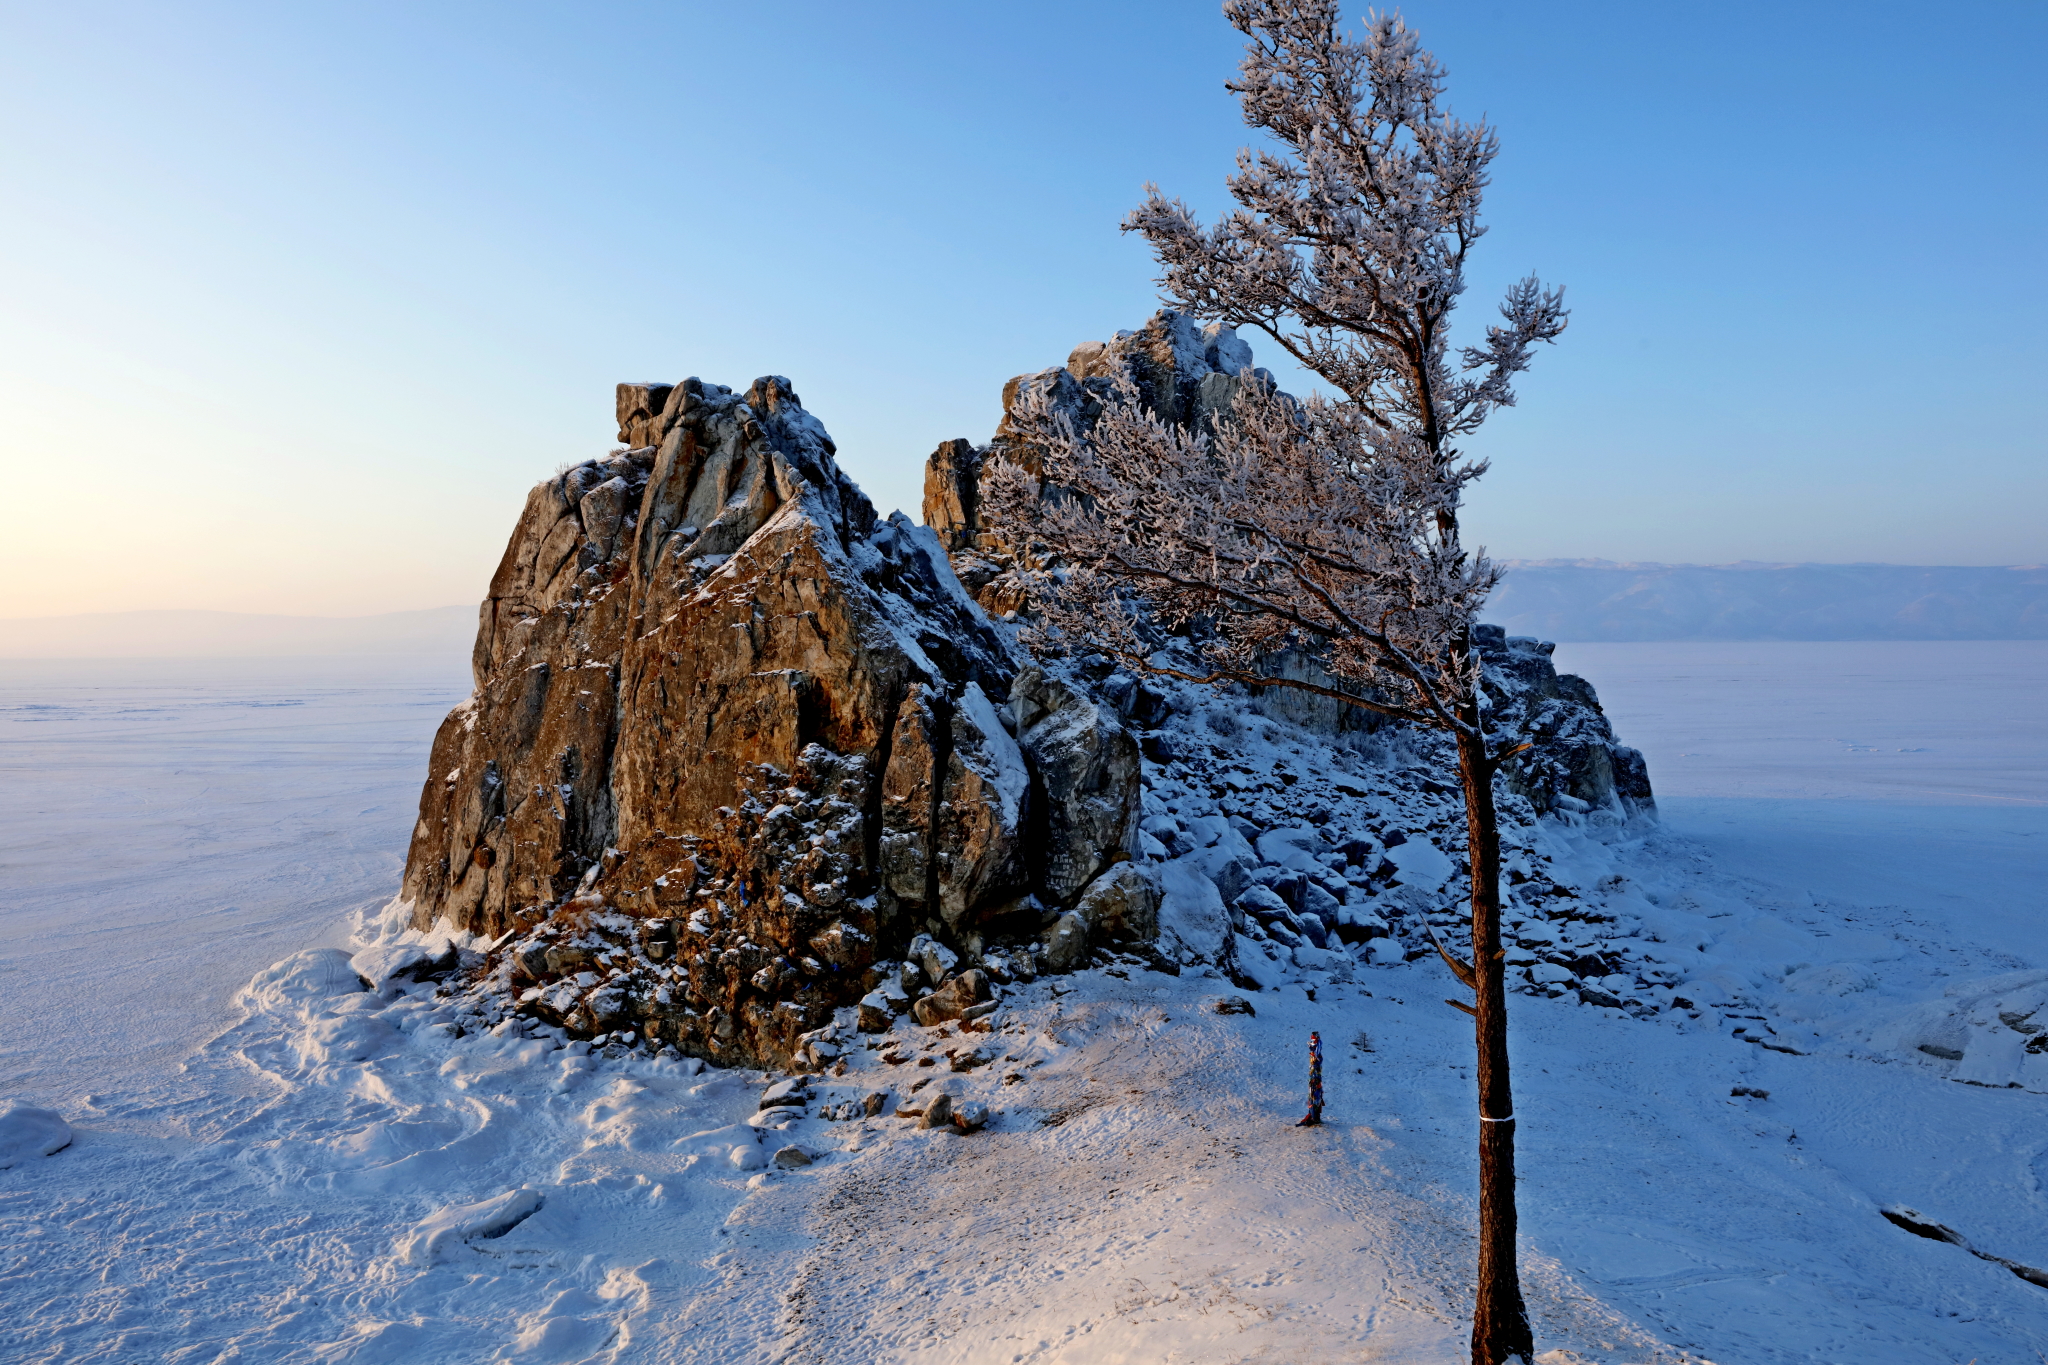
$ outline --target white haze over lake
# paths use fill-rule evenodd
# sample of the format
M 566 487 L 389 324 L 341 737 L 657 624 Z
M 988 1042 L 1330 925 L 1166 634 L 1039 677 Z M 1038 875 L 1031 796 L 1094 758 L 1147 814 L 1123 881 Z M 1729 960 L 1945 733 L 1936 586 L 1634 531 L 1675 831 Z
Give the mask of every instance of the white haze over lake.
M 1311 1003 L 1297 984 L 1256 993 L 1258 1017 L 1218 1019 L 1203 1006 L 1226 982 L 1088 973 L 1019 994 L 1034 1030 L 1005 1045 L 1052 1084 L 1162 1097 L 961 1141 L 804 1118 L 782 1133 L 760 1128 L 750 1074 L 587 1057 L 523 1035 L 452 1037 L 424 995 L 313 997 L 335 959 L 313 955 L 238 995 L 270 963 L 337 944 L 395 888 L 434 726 L 469 686 L 459 654 L 422 659 L 0 662 L 0 1098 L 55 1107 L 77 1131 L 72 1147 L 0 1171 L 0 1337 L 22 1359 L 376 1361 L 439 1359 L 755 1361 L 1039 1362 L 1355 1358 L 1361 1336 L 1387 1361 L 1460 1360 L 1458 1277 L 1469 1274 L 1470 1034 L 1432 961 L 1374 970 Z M 1968 643 L 1561 645 L 1557 663 L 1592 680 L 1622 739 L 1646 751 L 1666 834 L 1612 845 L 1567 827 L 1547 836 L 1581 885 L 1620 876 L 1649 921 L 1697 934 L 1704 1018 L 1636 1021 L 1564 999 L 1514 998 L 1528 1278 L 1547 1364 L 2031 1360 L 2048 1346 L 2048 1293 L 1992 1263 L 1890 1227 L 1875 1206 L 1907 1202 L 1998 1256 L 2048 1267 L 2048 1098 L 2019 1048 L 2000 1074 L 1883 1046 L 1914 1014 L 2048 980 L 2048 735 L 2040 702 L 2048 644 Z M 1310 1026 L 1331 1044 L 1331 1126 L 1301 1135 L 1296 1056 Z M 813 1170 L 771 1176 L 726 1160 L 794 1139 L 824 1154 Z M 501 1206 L 538 1210 L 503 1237 L 453 1237 L 429 1255 L 427 1230 L 485 1226 Z M 1749 1045 L 1727 1029 L 1767 1015 L 1780 1050 Z
M 476 631 L 477 611 L 472 607 L 450 607 L 349 617 L 278 615 L 202 610 L 151 610 L 0 619 L 0 660 L 243 659 L 293 657 L 375 656 L 385 668 L 402 672 L 424 661 L 465 659 Z

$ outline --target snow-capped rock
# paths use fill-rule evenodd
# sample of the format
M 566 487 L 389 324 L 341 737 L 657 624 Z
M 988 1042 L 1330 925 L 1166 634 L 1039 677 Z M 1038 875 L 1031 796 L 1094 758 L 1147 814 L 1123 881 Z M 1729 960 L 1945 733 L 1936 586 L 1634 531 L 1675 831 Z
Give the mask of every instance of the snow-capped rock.
M 780 1107 L 801 1107 L 809 1101 L 807 1083 L 802 1077 L 794 1077 L 771 1084 L 763 1094 L 758 1106 L 763 1111 Z
M 27 1161 L 49 1156 L 68 1146 L 73 1140 L 72 1128 L 56 1110 L 10 1101 L 0 1112 L 0 1169 L 7 1169 Z
M 425 1266 L 449 1259 L 467 1242 L 501 1237 L 544 1205 L 545 1195 L 527 1185 L 489 1199 L 471 1204 L 454 1206 L 440 1210 L 418 1224 L 399 1244 L 398 1251 L 412 1265 Z
M 1090 658 L 1031 659 L 987 613 L 1004 614 L 1001 528 L 981 525 L 977 479 L 989 449 L 948 442 L 928 468 L 927 528 L 880 517 L 834 463 L 832 442 L 783 379 L 765 377 L 743 394 L 703 383 L 619 388 L 620 452 L 570 469 L 534 489 L 483 607 L 475 656 L 477 690 L 437 735 L 403 886 L 416 931 L 469 936 L 468 990 L 610 1046 L 666 1047 L 728 1063 L 825 1065 L 801 1043 L 847 1008 L 846 1024 L 881 1033 L 914 1001 L 920 1023 L 963 1018 L 990 1005 L 987 987 L 1073 969 L 1114 948 L 1166 970 L 1209 965 L 1251 984 L 1350 973 L 1355 962 L 1390 962 L 1435 931 L 1457 943 L 1462 824 L 1438 738 L 1281 697 L 1218 693 Z M 1589 687 L 1552 669 L 1547 647 L 1483 627 L 1476 635 L 1497 711 L 1535 742 L 1504 780 L 1503 818 L 1630 819 L 1654 810 L 1639 756 L 1616 742 Z M 1252 357 L 1239 338 L 1168 311 L 1023 383 L 1051 385 L 1085 422 L 1118 371 L 1130 374 L 1169 419 L 1197 423 L 1229 402 Z M 1509 877 L 1536 923 L 1516 965 L 1563 964 L 1577 983 L 1613 975 L 1632 950 L 1541 929 L 1577 903 L 1526 859 Z M 361 962 L 376 983 L 443 970 L 410 944 Z M 1611 993 L 1628 1008 L 1657 1008 L 1650 981 L 1629 974 Z M 973 966 L 980 993 L 953 999 L 963 966 Z M 1311 676 L 1313 659 L 1273 660 L 1286 676 Z M 1564 988 L 1524 973 L 1524 989 Z

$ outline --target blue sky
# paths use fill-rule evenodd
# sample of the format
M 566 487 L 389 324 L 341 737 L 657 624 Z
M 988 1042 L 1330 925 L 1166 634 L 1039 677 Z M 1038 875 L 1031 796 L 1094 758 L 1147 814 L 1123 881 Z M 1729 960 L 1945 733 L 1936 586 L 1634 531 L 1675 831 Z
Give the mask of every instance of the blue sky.
M 1213 214 L 1244 127 L 1223 88 L 1241 43 L 1208 2 L 1108 5 L 7 3 L 0 27 L 0 456 L 12 515 L 0 548 L 0 617 L 157 606 L 355 614 L 476 600 L 532 480 L 611 445 L 611 386 L 620 379 L 789 375 L 877 503 L 917 510 L 922 459 L 940 439 L 990 434 L 1003 380 L 1144 318 L 1156 306 L 1144 247 L 1116 230 L 1148 179 Z M 1496 555 L 1714 562 L 1748 559 L 1981 564 L 2048 560 L 2042 330 L 2046 5 L 1435 3 L 1402 7 L 1451 72 L 1450 107 L 1497 123 L 1504 142 L 1465 319 L 1476 330 L 1505 283 L 1530 270 L 1567 287 L 1575 321 L 1473 448 L 1493 458 L 1470 522 Z

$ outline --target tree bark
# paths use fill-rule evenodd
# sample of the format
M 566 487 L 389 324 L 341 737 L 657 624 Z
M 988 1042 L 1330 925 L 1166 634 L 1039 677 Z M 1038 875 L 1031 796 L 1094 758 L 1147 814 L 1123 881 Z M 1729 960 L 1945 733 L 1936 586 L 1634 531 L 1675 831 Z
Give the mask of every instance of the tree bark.
M 1496 765 L 1480 736 L 1482 716 L 1475 702 L 1459 709 L 1468 731 L 1458 738 L 1461 781 L 1466 803 L 1471 897 L 1479 1126 L 1479 1251 L 1471 1346 L 1472 1365 L 1501 1365 L 1512 1358 L 1528 1362 L 1533 1356 L 1533 1339 L 1518 1276 L 1513 1107 L 1507 1041 L 1505 958 L 1501 935 L 1500 846 L 1493 782 Z

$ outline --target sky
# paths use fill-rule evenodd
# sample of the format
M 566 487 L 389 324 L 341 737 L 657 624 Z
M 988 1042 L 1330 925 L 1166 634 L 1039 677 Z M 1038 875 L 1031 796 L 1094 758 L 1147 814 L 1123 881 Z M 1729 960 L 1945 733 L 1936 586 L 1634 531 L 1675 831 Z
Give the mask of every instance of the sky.
M 788 376 L 880 508 L 919 509 L 923 459 L 940 440 L 991 434 L 1005 378 L 1060 363 L 1075 344 L 1141 324 L 1158 303 L 1147 249 L 1117 227 L 1150 180 L 1214 217 L 1235 151 L 1253 138 L 1224 87 L 1243 43 L 1211 3 L 882 4 L 41 3 L 0 0 L 0 472 L 8 491 L 0 557 L 0 617 L 165 608 L 349 615 L 476 602 L 533 481 L 613 446 L 612 385 L 622 380 Z M 2010 564 L 2048 560 L 2048 343 L 2044 343 L 2048 6 L 2031 3 L 1599 3 L 1427 0 L 1401 9 L 1450 71 L 1449 108 L 1496 124 L 1503 143 L 1461 321 L 1475 335 L 1508 282 L 1531 271 L 1566 288 L 1573 323 L 1469 448 L 1494 464 L 1470 499 L 1469 537 L 1505 558 Z

